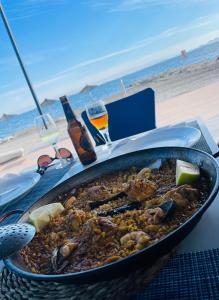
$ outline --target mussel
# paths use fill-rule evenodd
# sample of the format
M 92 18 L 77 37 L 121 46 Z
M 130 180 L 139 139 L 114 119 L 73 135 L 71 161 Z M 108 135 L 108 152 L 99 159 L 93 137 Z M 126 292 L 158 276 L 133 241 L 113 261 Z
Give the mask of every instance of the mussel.
M 60 272 L 70 263 L 69 258 L 70 256 L 77 247 L 78 245 L 75 241 L 71 240 L 66 240 L 63 245 L 60 246 L 55 248 L 52 253 L 51 260 L 52 271 L 56 273 L 58 273 Z
M 169 199 L 171 200 L 169 200 L 165 202 L 158 206 L 164 211 L 165 215 L 163 219 L 164 220 L 169 217 L 171 217 L 174 212 L 174 211 L 176 208 L 176 204 L 175 200 Z
M 91 209 L 95 209 L 102 205 L 114 200 L 118 199 L 119 197 L 123 197 L 128 195 L 123 191 L 124 192 L 120 192 L 106 199 L 100 200 L 94 202 L 90 202 L 89 205 Z
M 99 216 L 104 217 L 109 216 L 113 216 L 118 214 L 123 213 L 126 211 L 135 210 L 133 209 L 138 209 L 140 207 L 141 203 L 139 202 L 131 202 L 133 203 L 123 205 L 121 206 L 108 211 L 102 211 L 96 214 Z
M 146 199 L 151 197 L 155 192 L 157 187 L 154 183 L 146 179 L 139 178 L 135 177 L 137 178 L 133 180 L 130 180 L 129 184 L 124 185 L 124 190 L 107 198 L 102 200 L 98 200 L 94 202 L 90 202 L 89 204 L 91 209 L 95 209 L 103 205 L 104 204 L 108 203 L 122 197 L 126 197 L 133 201 L 134 202 L 146 200 Z
M 163 222 L 170 217 L 171 217 L 176 207 L 176 204 L 174 200 L 169 200 L 158 206 L 155 206 L 146 210 L 147 215 L 152 218 L 155 218 L 155 222 L 155 223 L 159 223 L 156 220 L 157 219 L 159 219 L 159 222 Z M 129 211 L 140 208 L 141 204 L 141 202 L 135 201 L 137 202 L 132 202 L 113 209 L 108 211 L 101 211 L 96 214 L 99 216 L 104 217 L 108 216 L 112 216 Z

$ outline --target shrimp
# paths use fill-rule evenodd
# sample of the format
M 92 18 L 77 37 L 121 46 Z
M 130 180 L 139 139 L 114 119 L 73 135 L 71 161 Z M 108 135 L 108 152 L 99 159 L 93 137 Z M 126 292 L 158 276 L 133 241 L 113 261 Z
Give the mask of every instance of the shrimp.
M 188 206 L 190 201 L 197 201 L 199 197 L 199 193 L 198 189 L 194 188 L 187 184 L 180 186 L 169 191 L 163 196 L 164 201 L 169 199 L 173 199 L 176 203 L 178 209 L 183 209 Z
M 150 239 L 149 235 L 142 231 L 134 231 L 129 233 L 128 233 L 123 236 L 120 240 L 121 245 L 126 248 L 133 248 L 133 246 L 135 250 L 140 250 L 144 248 L 148 243 Z
M 148 224 L 154 224 L 156 225 L 160 223 L 163 217 L 164 219 L 165 215 L 165 212 L 161 209 L 163 208 L 157 207 L 155 208 L 147 209 L 145 213 L 145 214 L 147 217 L 148 218 L 147 221 Z

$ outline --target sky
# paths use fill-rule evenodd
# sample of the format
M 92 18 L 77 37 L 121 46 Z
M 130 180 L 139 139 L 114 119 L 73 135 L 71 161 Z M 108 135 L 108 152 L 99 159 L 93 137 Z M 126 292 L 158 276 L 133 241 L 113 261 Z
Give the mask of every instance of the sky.
M 179 54 L 182 49 L 193 49 L 219 36 L 219 0 L 84 0 L 0 0 L 3 6 L 28 73 L 41 103 L 44 98 L 55 99 L 64 94 L 71 94 L 77 92 L 87 84 L 99 84 L 143 68 L 165 59 Z M 17 113 L 33 108 L 33 100 L 27 86 L 5 30 L 2 20 L 0 21 L 0 113 Z

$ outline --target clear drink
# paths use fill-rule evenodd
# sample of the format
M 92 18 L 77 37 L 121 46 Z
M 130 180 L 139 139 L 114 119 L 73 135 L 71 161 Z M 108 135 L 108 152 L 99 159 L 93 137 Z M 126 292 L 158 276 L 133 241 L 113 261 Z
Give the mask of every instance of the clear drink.
M 53 145 L 57 143 L 59 135 L 59 132 L 58 131 L 54 131 L 54 132 L 49 133 L 41 136 L 41 139 L 42 141 L 47 143 L 48 144 Z
M 67 161 L 64 161 L 59 153 L 59 151 L 57 147 L 57 143 L 59 135 L 59 132 L 55 123 L 55 122 L 52 117 L 48 114 L 44 114 L 35 118 L 35 123 L 41 140 L 45 142 L 53 147 L 56 153 L 56 155 L 59 159 L 59 164 L 55 165 L 57 169 L 65 167 L 68 164 Z

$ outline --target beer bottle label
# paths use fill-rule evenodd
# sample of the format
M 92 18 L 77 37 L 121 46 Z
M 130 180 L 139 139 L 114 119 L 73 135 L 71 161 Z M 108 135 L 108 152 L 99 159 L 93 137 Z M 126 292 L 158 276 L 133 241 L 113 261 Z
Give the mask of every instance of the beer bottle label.
M 93 151 L 93 147 L 90 141 L 89 137 L 86 132 L 84 128 L 82 127 L 80 139 L 80 146 L 86 151 L 92 152 Z

